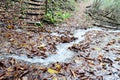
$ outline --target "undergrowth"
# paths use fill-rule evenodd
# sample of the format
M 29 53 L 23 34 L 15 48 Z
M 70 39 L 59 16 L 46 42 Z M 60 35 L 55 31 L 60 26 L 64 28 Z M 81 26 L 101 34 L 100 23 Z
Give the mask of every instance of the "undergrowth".
M 94 20 L 95 19 L 102 24 L 113 26 L 120 27 L 120 0 L 94 0 L 93 4 L 92 5 L 92 6 L 89 11 L 91 12 L 93 18 L 94 16 Z
M 44 16 L 44 20 L 45 22 L 53 24 L 57 24 L 63 21 L 71 16 L 70 12 L 71 14 L 71 11 L 74 11 L 75 9 L 75 4 L 74 0 L 66 0 L 68 1 L 62 0 L 48 0 L 48 5 L 45 7 L 47 7 L 46 11 L 47 10 L 45 15 Z

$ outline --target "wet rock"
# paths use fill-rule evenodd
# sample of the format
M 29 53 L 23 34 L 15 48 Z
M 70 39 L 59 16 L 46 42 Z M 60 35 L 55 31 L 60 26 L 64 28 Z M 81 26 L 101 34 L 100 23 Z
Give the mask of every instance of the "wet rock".
M 73 46 L 71 47 L 69 47 L 69 49 L 74 51 L 75 52 L 81 51 L 85 52 L 87 48 L 88 50 L 89 46 L 89 43 L 82 43 L 82 42 L 78 44 L 73 44 Z
M 118 40 L 119 45 L 120 44 L 120 40 Z
M 5 24 L 4 23 L 0 21 L 0 27 L 5 27 Z
M 65 36 L 61 36 L 61 42 L 64 43 L 68 43 L 74 41 L 72 40 L 76 40 L 76 38 L 74 37 Z

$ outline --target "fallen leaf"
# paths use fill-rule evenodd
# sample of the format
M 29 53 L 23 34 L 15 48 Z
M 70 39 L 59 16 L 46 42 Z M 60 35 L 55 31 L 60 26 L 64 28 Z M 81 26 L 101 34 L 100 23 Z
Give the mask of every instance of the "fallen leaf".
M 18 45 L 18 41 L 16 40 L 15 40 L 10 44 L 14 45 Z
M 2 76 L 1 75 L 0 80 L 4 80 L 4 76 Z
M 26 43 L 22 43 L 21 46 L 21 47 L 28 48 L 29 47 Z
M 102 49 L 100 48 L 96 46 L 97 47 L 93 47 L 93 51 L 94 50 L 100 51 Z
M 89 61 L 88 63 L 90 66 L 94 66 L 95 64 L 93 62 Z
M 7 67 L 7 71 L 12 72 L 13 70 L 12 66 L 11 68 L 10 66 L 8 69 Z
M 56 63 L 55 66 L 57 71 L 60 71 L 61 69 L 61 65 L 58 63 Z
M 43 44 L 37 47 L 40 48 L 40 49 L 45 47 L 45 45 Z
M 120 58 L 118 57 L 114 60 L 116 61 L 120 61 Z
M 100 63 L 101 66 L 106 66 L 106 64 L 104 63 Z
M 76 75 L 73 70 L 70 69 L 71 73 L 75 79 Z
M 53 80 L 57 80 L 57 77 L 54 77 Z
M 12 36 L 13 35 L 9 32 L 5 34 L 5 37 L 8 38 Z
M 28 77 L 22 77 L 22 80 L 28 80 Z
M 100 54 L 98 57 L 98 60 L 102 61 L 103 59 L 103 55 Z
M 10 41 L 12 42 L 16 39 L 13 38 L 11 38 Z
M 2 63 L 0 61 L 0 67 L 5 68 L 6 66 Z
M 53 69 L 49 68 L 48 71 L 50 74 L 55 74 L 59 72 Z
M 109 42 L 108 42 L 107 46 L 112 45 L 117 41 L 114 39 L 113 39 Z
M 62 80 L 67 80 L 67 79 L 64 75 Z
M 43 51 L 46 51 L 45 45 L 43 44 L 39 46 L 37 46 L 38 48 L 39 49 Z
M 15 27 L 10 25 L 6 27 L 9 29 L 13 29 Z

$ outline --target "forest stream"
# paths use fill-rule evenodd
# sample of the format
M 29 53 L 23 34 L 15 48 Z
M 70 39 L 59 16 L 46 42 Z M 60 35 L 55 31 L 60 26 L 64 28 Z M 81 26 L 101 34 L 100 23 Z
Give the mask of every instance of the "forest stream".
M 66 19 L 65 22 L 61 23 L 55 27 L 56 26 L 50 25 L 45 25 L 45 27 L 21 27 L 21 28 L 17 26 L 9 26 L 5 27 L 5 25 L 0 25 L 0 80 L 120 80 L 120 30 L 111 29 L 100 27 L 91 24 L 95 21 L 93 21 L 83 12 L 85 12 L 85 8 L 91 4 L 91 1 L 87 2 L 81 1 L 80 3 L 76 5 L 77 9 L 70 18 Z M 4 24 L 1 21 L 0 24 Z

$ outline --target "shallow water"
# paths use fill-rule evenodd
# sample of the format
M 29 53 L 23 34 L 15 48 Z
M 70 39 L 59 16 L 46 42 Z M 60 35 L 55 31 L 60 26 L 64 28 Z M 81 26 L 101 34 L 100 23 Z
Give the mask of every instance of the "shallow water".
M 17 60 L 22 60 L 26 62 L 35 63 L 40 63 L 44 65 L 47 65 L 51 63 L 60 62 L 66 62 L 70 60 L 74 55 L 74 52 L 69 50 L 68 47 L 70 47 L 74 44 L 76 44 L 83 40 L 84 40 L 84 36 L 83 36 L 86 32 L 94 30 L 101 31 L 103 30 L 100 28 L 89 28 L 91 29 L 83 30 L 81 29 L 75 30 L 73 36 L 77 38 L 78 38 L 78 39 L 69 43 L 61 43 L 56 46 L 57 48 L 56 52 L 58 53 L 56 54 L 52 54 L 46 58 L 44 59 L 43 59 L 40 57 L 29 58 L 25 55 L 14 55 L 16 54 L 7 56 L 5 57 L 11 57 Z M 50 34 L 52 35 L 59 36 L 59 34 L 55 33 Z M 117 31 L 112 31 L 115 32 L 119 32 Z M 111 30 L 110 32 L 112 32 Z

